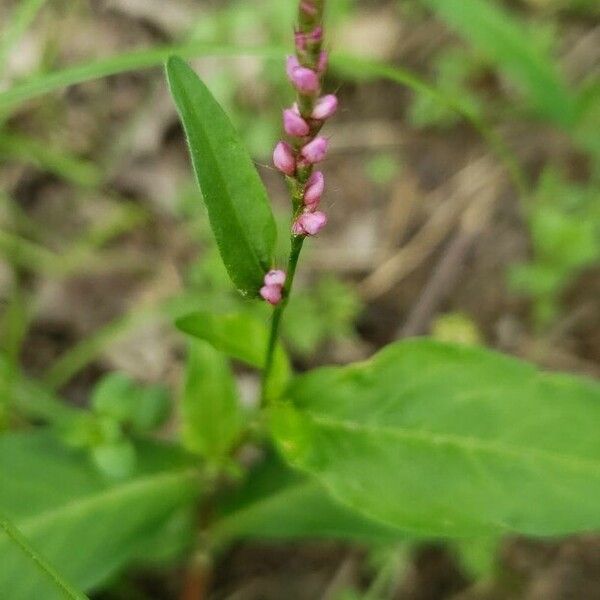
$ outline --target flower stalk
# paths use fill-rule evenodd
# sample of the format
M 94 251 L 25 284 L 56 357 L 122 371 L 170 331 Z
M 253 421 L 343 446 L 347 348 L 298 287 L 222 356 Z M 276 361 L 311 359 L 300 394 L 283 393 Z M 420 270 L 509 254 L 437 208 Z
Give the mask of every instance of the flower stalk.
M 283 314 L 291 293 L 301 251 L 306 237 L 318 234 L 327 222 L 327 216 L 318 209 L 325 187 L 325 180 L 322 172 L 314 170 L 314 165 L 324 160 L 328 150 L 328 139 L 319 135 L 325 121 L 334 115 L 338 106 L 337 96 L 330 94 L 321 97 L 322 85 L 328 62 L 328 54 L 323 48 L 324 31 L 323 24 L 324 0 L 300 0 L 297 25 L 294 33 L 295 55 L 286 58 L 286 72 L 289 80 L 296 92 L 296 103 L 283 111 L 283 129 L 290 140 L 277 142 L 272 159 L 276 168 L 285 175 L 290 191 L 292 207 L 290 254 L 283 283 L 279 286 L 270 285 L 269 277 L 273 270 L 265 276 L 265 284 L 261 291 L 262 297 L 274 307 L 262 381 L 262 400 L 266 400 L 266 391 L 273 364 Z

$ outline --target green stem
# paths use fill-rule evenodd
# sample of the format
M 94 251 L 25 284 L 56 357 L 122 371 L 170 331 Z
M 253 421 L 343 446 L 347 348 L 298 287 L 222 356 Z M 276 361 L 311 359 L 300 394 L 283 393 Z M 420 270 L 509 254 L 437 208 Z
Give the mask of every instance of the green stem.
M 268 383 L 273 367 L 275 352 L 278 342 L 281 323 L 284 311 L 288 303 L 291 292 L 300 255 L 305 238 L 301 236 L 291 236 L 291 250 L 288 262 L 286 282 L 283 289 L 283 298 L 280 304 L 274 309 L 271 325 L 268 344 L 266 354 L 265 365 L 262 374 L 262 385 L 261 396 L 263 404 L 266 400 Z

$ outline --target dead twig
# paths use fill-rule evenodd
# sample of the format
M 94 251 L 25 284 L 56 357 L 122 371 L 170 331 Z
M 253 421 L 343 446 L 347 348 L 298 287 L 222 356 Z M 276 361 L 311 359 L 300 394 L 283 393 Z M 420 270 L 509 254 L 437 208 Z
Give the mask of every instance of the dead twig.
M 421 335 L 427 332 L 430 323 L 443 301 L 448 295 L 459 279 L 467 257 L 480 236 L 490 222 L 498 196 L 496 182 L 498 172 L 489 174 L 489 184 L 483 192 L 477 196 L 477 200 L 467 208 L 460 223 L 460 228 L 448 245 L 444 253 L 408 318 L 405 325 L 399 330 L 398 337 L 408 337 Z
M 378 298 L 391 289 L 421 265 L 439 246 L 458 222 L 466 207 L 488 188 L 499 175 L 499 171 L 495 169 L 489 157 L 483 157 L 465 167 L 446 184 L 434 191 L 431 200 L 440 206 L 414 237 L 404 246 L 382 263 L 380 267 L 360 283 L 359 290 L 361 296 L 368 301 Z

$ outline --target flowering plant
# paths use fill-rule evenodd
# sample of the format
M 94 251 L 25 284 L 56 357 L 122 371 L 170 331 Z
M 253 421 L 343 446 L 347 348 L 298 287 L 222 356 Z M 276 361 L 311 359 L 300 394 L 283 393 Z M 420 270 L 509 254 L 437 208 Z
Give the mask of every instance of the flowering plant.
M 110 374 L 95 388 L 89 412 L 63 405 L 24 378 L 16 378 L 0 354 L 0 375 L 13 383 L 17 402 L 35 404 L 34 418 L 60 422 L 58 437 L 47 428 L 0 435 L 0 596 L 17 600 L 35 598 L 84 598 L 78 589 L 95 589 L 126 565 L 186 558 L 188 566 L 182 585 L 184 598 L 201 597 L 212 562 L 233 541 L 246 538 L 270 539 L 333 538 L 387 546 L 422 538 L 495 540 L 504 533 L 555 536 L 600 528 L 600 460 L 600 385 L 585 379 L 542 372 L 525 362 L 480 348 L 419 338 L 390 344 L 367 361 L 295 374 L 279 335 L 305 242 L 326 227 L 324 162 L 330 145 L 322 129 L 338 108 L 338 97 L 325 89 L 329 57 L 325 44 L 324 0 L 300 0 L 293 52 L 284 67 L 297 98 L 282 113 L 285 138 L 274 145 L 273 165 L 285 178 L 291 197 L 288 264 L 275 264 L 276 226 L 266 190 L 235 128 L 207 87 L 181 58 L 171 57 L 166 66 L 168 83 L 183 124 L 193 165 L 218 249 L 233 285 L 248 302 L 265 303 L 272 312 L 267 325 L 244 314 L 191 313 L 175 322 L 188 340 L 177 443 L 159 442 L 150 435 L 165 421 L 169 406 L 168 391 L 160 386 L 141 386 L 124 376 Z M 260 373 L 261 386 L 250 403 L 242 404 L 231 360 Z M 91 470 L 82 449 L 88 450 L 97 468 Z
M 273 224 L 265 193 L 249 159 L 245 157 L 224 114 L 194 73 L 181 60 L 171 59 L 166 70 L 189 141 L 192 158 L 223 259 L 235 284 L 248 297 L 261 297 L 274 307 L 269 331 L 256 336 L 242 353 L 238 333 L 226 325 L 227 317 L 193 314 L 178 322 L 181 329 L 212 344 L 218 350 L 262 369 L 261 414 L 269 435 L 284 459 L 292 466 L 313 478 L 340 504 L 390 532 L 449 537 L 492 535 L 504 530 L 536 535 L 556 535 L 600 526 L 600 512 L 585 500 L 600 491 L 596 429 L 600 420 L 600 393 L 597 386 L 572 378 L 538 373 L 533 367 L 489 351 L 420 339 L 391 344 L 366 363 L 322 369 L 292 377 L 283 349 L 278 342 L 278 333 L 305 239 L 322 231 L 328 216 L 320 209 L 325 186 L 325 174 L 314 167 L 325 159 L 329 141 L 320 133 L 325 121 L 337 111 L 338 97 L 323 92 L 323 79 L 329 60 L 324 47 L 323 0 L 302 0 L 295 35 L 295 54 L 287 58 L 286 73 L 297 95 L 295 104 L 283 111 L 283 127 L 290 140 L 277 142 L 272 163 L 286 177 L 292 201 L 291 248 L 286 271 L 272 264 Z M 569 499 L 561 492 L 568 479 Z M 220 171 L 222 180 L 216 181 L 214 170 Z

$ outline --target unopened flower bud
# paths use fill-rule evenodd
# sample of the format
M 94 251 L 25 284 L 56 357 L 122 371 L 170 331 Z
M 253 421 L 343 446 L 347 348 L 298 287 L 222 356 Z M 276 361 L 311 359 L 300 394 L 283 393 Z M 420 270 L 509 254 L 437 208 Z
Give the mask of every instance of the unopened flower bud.
M 325 187 L 325 179 L 323 173 L 319 171 L 314 171 L 306 183 L 303 200 L 308 211 L 314 212 L 320 203 Z
M 314 212 L 305 212 L 300 215 L 293 224 L 292 231 L 296 236 L 304 235 L 308 235 L 312 236 L 317 234 L 324 228 L 327 223 L 327 217 L 325 213 L 318 211 Z
M 316 137 L 316 138 L 303 147 L 301 151 L 301 154 L 304 160 L 309 164 L 313 164 L 323 161 L 326 155 L 328 148 L 328 141 L 322 137 Z
M 286 279 L 286 273 L 281 270 L 271 270 L 265 275 L 264 280 L 264 284 L 267 286 L 284 286 Z
M 323 37 L 323 27 L 321 26 L 317 26 L 313 31 L 307 34 L 306 35 L 306 40 L 314 43 L 318 43 L 322 41 Z
M 333 94 L 329 94 L 317 100 L 312 114 L 312 118 L 318 120 L 325 120 L 334 115 L 338 107 L 338 101 L 337 96 Z
M 302 0 L 300 4 L 300 10 L 308 16 L 313 17 L 317 15 L 317 9 L 312 1 L 313 0 Z
M 287 175 L 292 176 L 296 170 L 296 161 L 292 147 L 285 142 L 281 141 L 276 145 L 273 155 L 273 163 L 277 169 Z
M 327 70 L 329 62 L 329 56 L 328 52 L 324 51 L 323 50 L 320 54 L 319 59 L 317 65 L 317 71 L 321 76 Z
M 302 53 L 306 51 L 307 47 L 307 35 L 299 31 L 296 31 L 294 35 L 295 39 L 295 47 L 298 52 Z
M 264 285 L 260 290 L 260 294 L 262 298 L 272 305 L 276 305 L 280 303 L 282 299 L 282 290 L 281 286 L 275 285 Z
M 294 70 L 301 67 L 297 57 L 295 55 L 291 55 L 287 57 L 286 64 L 286 72 L 289 79 L 292 80 Z
M 319 90 L 320 84 L 319 77 L 316 72 L 306 67 L 299 66 L 292 69 L 291 72 L 290 79 L 296 90 L 303 94 L 314 94 Z
M 284 129 L 288 135 L 296 137 L 302 137 L 308 135 L 310 131 L 310 128 L 307 122 L 293 109 L 285 109 L 283 115 Z

